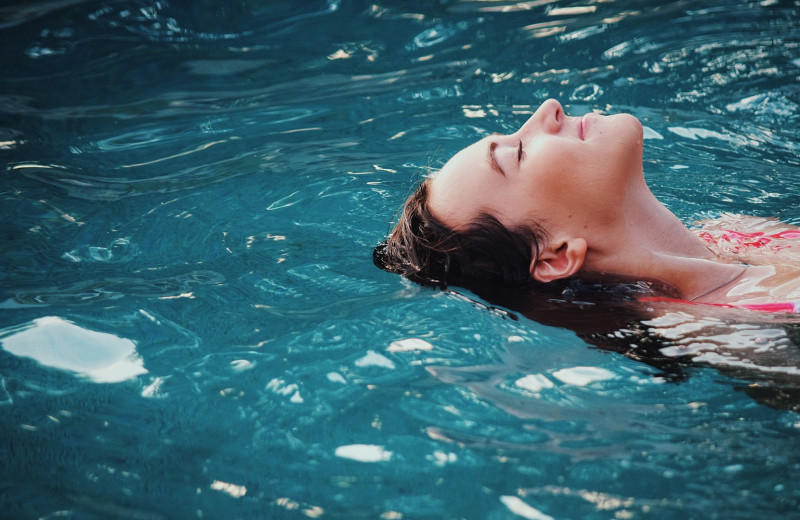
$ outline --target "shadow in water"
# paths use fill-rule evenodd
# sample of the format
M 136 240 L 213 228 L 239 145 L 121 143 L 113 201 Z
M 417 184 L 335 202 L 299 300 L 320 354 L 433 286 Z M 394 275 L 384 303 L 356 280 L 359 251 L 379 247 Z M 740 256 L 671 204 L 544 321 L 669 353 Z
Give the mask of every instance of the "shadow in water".
M 643 302 L 638 299 L 647 295 L 645 287 L 633 284 L 609 286 L 569 282 L 557 286 L 513 292 L 484 288 L 472 288 L 478 298 L 489 305 L 508 310 L 512 319 L 526 318 L 541 324 L 570 330 L 587 343 L 597 348 L 618 353 L 658 369 L 660 377 L 675 383 L 686 380 L 694 368 L 709 366 L 740 383 L 735 385 L 736 390 L 745 392 L 760 403 L 776 408 L 800 411 L 800 317 L 792 314 L 760 312 L 690 303 L 653 301 Z

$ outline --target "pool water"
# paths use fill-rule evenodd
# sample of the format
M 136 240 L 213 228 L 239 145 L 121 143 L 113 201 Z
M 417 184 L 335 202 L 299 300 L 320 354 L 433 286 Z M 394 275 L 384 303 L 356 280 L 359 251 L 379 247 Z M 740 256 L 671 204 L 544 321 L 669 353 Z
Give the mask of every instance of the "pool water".
M 16 0 L 0 5 L 0 213 L 0 476 L 0 518 L 360 518 L 573 519 L 800 518 L 800 343 L 797 324 L 749 312 L 733 317 L 697 310 L 632 322 L 615 309 L 576 305 L 544 317 L 487 301 L 466 290 L 428 290 L 373 267 L 371 255 L 403 200 L 419 179 L 464 145 L 491 132 L 515 130 L 545 98 L 558 98 L 572 114 L 632 112 L 645 124 L 645 172 L 654 193 L 686 223 L 730 213 L 772 217 L 800 226 L 800 4 L 792 1 L 561 1 L 247 0 Z M 674 353 L 680 348 L 704 355 L 698 361 Z

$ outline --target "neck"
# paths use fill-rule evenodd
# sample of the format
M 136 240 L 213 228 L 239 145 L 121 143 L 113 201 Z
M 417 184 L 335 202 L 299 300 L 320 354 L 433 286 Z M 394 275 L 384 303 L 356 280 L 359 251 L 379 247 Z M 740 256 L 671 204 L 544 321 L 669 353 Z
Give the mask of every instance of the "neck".
M 741 265 L 724 263 L 705 246 L 704 242 L 685 226 L 680 220 L 655 198 L 643 182 L 623 198 L 618 214 L 614 216 L 613 225 L 605 227 L 606 231 L 592 234 L 583 269 L 585 274 L 596 273 L 616 275 L 657 282 L 673 288 L 679 298 L 704 300 L 713 297 L 727 285 L 726 281 L 742 272 Z

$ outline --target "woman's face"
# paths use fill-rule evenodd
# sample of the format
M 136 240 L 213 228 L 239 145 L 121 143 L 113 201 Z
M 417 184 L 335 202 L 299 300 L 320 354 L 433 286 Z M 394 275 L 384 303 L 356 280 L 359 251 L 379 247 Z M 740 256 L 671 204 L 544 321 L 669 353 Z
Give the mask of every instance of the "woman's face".
M 567 117 L 558 101 L 548 99 L 518 131 L 509 135 L 492 135 L 462 150 L 449 160 L 444 167 L 429 180 L 430 197 L 429 204 L 432 213 L 445 224 L 456 230 L 468 225 L 483 211 L 497 217 L 507 228 L 539 222 L 551 236 L 555 231 L 588 232 L 595 226 L 608 225 L 620 210 L 623 200 L 631 185 L 644 183 L 642 169 L 642 126 L 635 117 L 627 114 L 604 116 L 592 113 L 579 117 Z

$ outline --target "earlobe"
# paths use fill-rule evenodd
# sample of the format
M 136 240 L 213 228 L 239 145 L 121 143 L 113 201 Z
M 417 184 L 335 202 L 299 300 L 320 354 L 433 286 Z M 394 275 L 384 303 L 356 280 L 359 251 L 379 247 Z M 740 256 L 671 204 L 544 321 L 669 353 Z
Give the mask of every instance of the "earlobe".
M 582 238 L 572 238 L 562 241 L 548 244 L 531 263 L 530 270 L 531 276 L 539 282 L 546 283 L 572 276 L 583 266 L 588 246 L 586 240 Z

